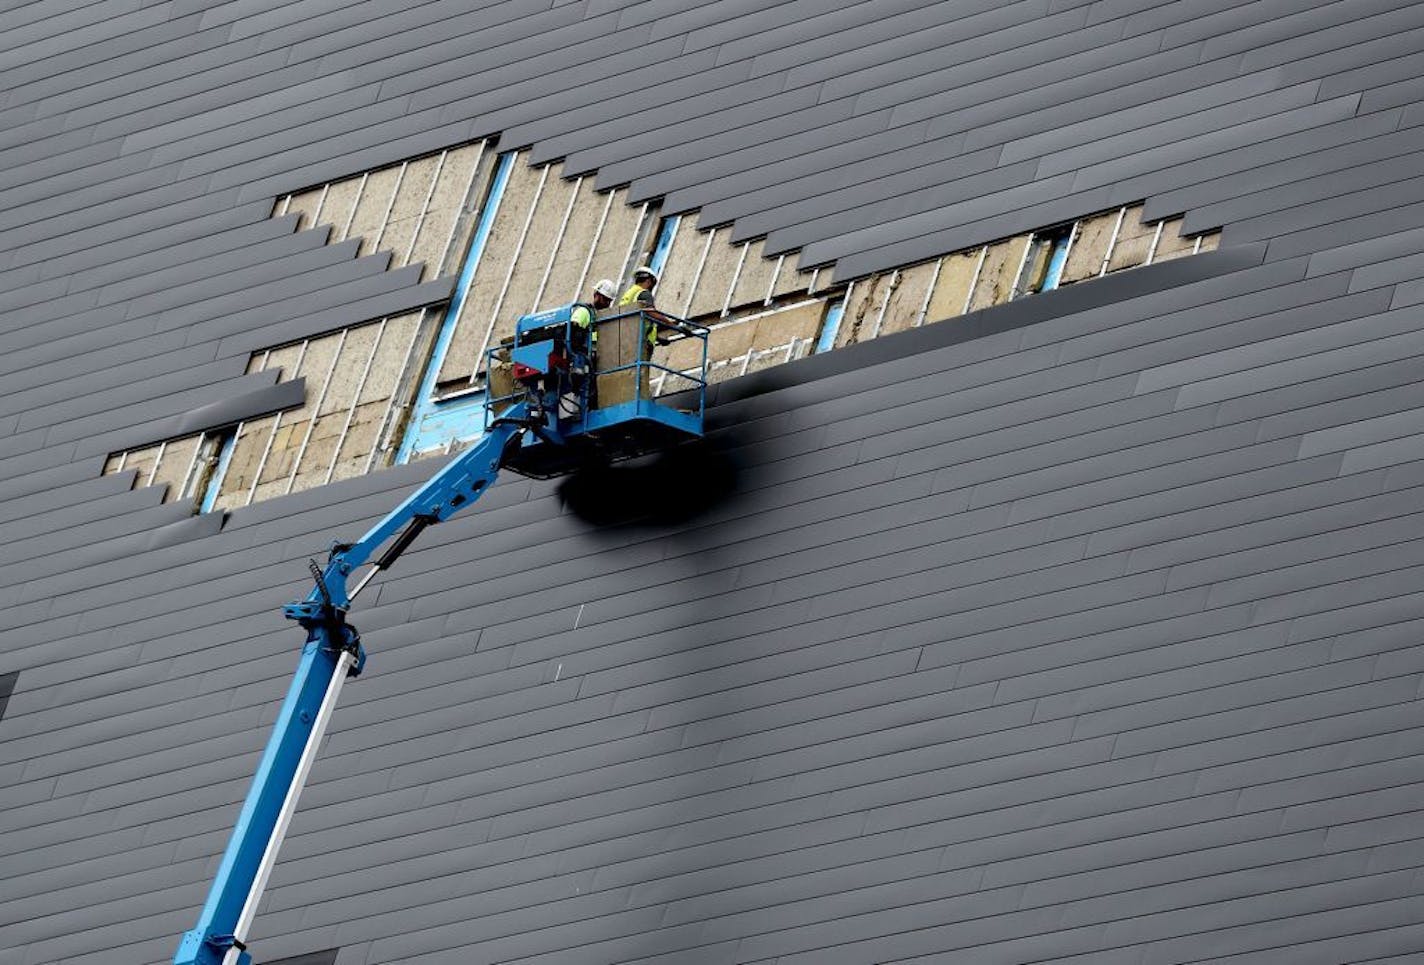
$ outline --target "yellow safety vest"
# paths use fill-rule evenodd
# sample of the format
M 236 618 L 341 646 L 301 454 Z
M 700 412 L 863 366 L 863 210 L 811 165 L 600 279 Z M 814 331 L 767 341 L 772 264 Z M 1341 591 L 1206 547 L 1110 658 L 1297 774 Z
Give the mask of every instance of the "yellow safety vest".
M 645 291 L 639 284 L 635 283 L 624 292 L 618 303 L 618 307 L 641 307 L 652 308 L 651 304 L 645 306 L 640 303 L 639 298 Z M 646 338 L 650 347 L 656 344 L 657 334 L 657 326 L 649 325 Z
M 618 303 L 619 307 L 625 307 L 637 304 L 644 290 L 639 284 L 635 283 L 629 287 L 621 297 Z

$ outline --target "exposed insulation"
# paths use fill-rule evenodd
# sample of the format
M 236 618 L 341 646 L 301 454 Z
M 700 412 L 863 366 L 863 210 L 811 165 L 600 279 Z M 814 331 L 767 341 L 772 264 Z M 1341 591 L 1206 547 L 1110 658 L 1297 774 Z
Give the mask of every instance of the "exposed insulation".
M 800 271 L 799 266 L 799 252 L 787 254 L 782 258 L 780 268 L 776 275 L 773 297 L 778 298 L 806 292 L 815 271 Z
M 405 265 L 414 243 L 416 233 L 421 225 L 426 207 L 438 170 L 443 167 L 443 156 L 436 155 L 409 162 L 402 178 L 386 223 L 380 234 L 379 249 L 393 252 L 392 268 Z
M 544 310 L 588 298 L 588 290 L 597 279 L 583 280 L 582 276 L 611 195 L 596 192 L 594 178 L 588 177 L 578 183 L 576 199 L 567 224 L 555 251 L 544 290 L 535 310 Z M 584 291 L 579 291 L 581 280 Z
M 221 484 L 215 504 L 216 509 L 232 509 L 246 504 L 266 445 L 280 416 L 276 414 L 244 422 L 237 432 L 232 456 Z
M 928 323 L 963 315 L 983 249 L 978 248 L 967 251 L 947 255 L 943 258 L 938 277 L 935 281 L 925 319 Z
M 1053 249 L 1052 235 L 1039 236 L 1035 235 L 1030 242 L 1028 252 L 1014 285 L 1014 296 L 1040 291 L 1045 281 Z
M 691 318 L 720 314 L 725 306 L 742 254 L 741 246 L 730 245 L 731 227 L 722 227 L 714 231 L 694 289 L 690 307 L 684 317 Z M 666 310 L 678 313 L 681 302 L 671 303 L 659 299 L 659 305 Z M 707 239 L 704 235 L 704 247 Z
M 145 486 L 160 449 L 160 445 L 153 445 L 138 449 L 129 451 L 124 461 L 124 470 L 137 470 L 134 484 L 135 488 Z
M 1106 255 L 1119 218 L 1119 211 L 1115 210 L 1080 220 L 1077 226 L 1077 232 L 1060 278 L 1060 286 L 1098 276 L 1101 272 Z
M 1125 213 L 1115 242 L 1112 248 L 1108 266 L 1109 272 L 1140 266 L 1146 262 L 1156 230 L 1156 223 L 1144 224 L 1141 219 L 1143 212 L 1143 205 L 1136 205 L 1128 208 Z
M 756 372 L 780 365 L 802 356 L 809 345 L 809 340 L 799 339 L 784 346 L 779 346 L 754 353 L 745 367 L 745 372 Z
M 335 243 L 345 239 L 346 229 L 363 189 L 363 176 L 357 176 L 332 183 L 328 186 L 326 198 L 322 206 L 320 223 L 332 226 L 332 233 L 328 243 Z
M 813 301 L 791 306 L 762 317 L 756 321 L 756 334 L 752 343 L 753 347 L 765 347 L 770 344 L 777 344 L 794 339 L 810 340 L 815 338 L 826 309 L 825 302 Z
M 323 205 L 325 190 L 324 186 L 292 195 L 285 209 L 285 214 L 296 214 L 300 216 L 297 225 L 297 230 L 306 230 L 315 226 L 318 222 L 320 209 Z M 278 211 L 282 210 L 279 204 Z
M 1221 236 L 1220 230 L 1207 234 L 1201 235 L 1201 243 L 1197 250 L 1200 252 L 1205 252 L 1215 250 L 1219 247 Z
M 893 271 L 858 280 L 849 287 L 835 343 L 837 348 L 857 343 L 871 338 L 874 325 L 892 282 Z
M 1184 237 L 1179 233 L 1184 219 L 1179 217 L 1162 223 L 1160 236 L 1153 254 L 1153 263 L 1170 260 L 1192 254 L 1196 243 L 1196 237 Z
M 748 244 L 737 279 L 730 307 L 734 310 L 748 306 L 763 304 L 767 298 L 777 263 L 777 258 L 764 258 L 765 239 L 759 239 Z
M 400 165 L 372 172 L 369 176 L 356 206 L 347 237 L 358 237 L 362 239 L 359 250 L 361 257 L 377 251 L 376 244 L 402 173 Z
M 528 156 L 526 151 L 513 159 L 508 180 L 501 197 L 448 352 L 441 367 L 439 383 L 465 383 L 474 372 L 479 353 L 515 258 L 516 246 L 539 193 L 543 172 L 526 164 Z
M 654 351 L 653 362 L 658 365 L 679 371 L 687 371 L 700 365 L 702 358 L 702 343 L 700 339 L 685 338 L 676 340 L 665 346 L 659 347 Z M 708 335 L 709 359 L 713 358 L 710 353 L 714 338 L 718 338 L 718 329 L 743 326 L 747 323 L 731 322 L 712 330 Z
M 357 401 L 361 404 L 388 399 L 397 389 L 405 370 L 407 354 L 417 361 L 421 356 L 411 348 L 412 339 L 416 337 L 418 328 L 423 312 L 417 311 L 390 318 L 373 358 L 368 376 Z
M 181 491 L 196 452 L 200 436 L 195 435 L 181 439 L 173 440 L 167 443 L 152 479 L 149 485 L 167 485 L 169 488 L 164 501 L 171 502 L 181 498 Z
M 299 491 L 323 484 L 340 443 L 346 422 L 347 412 L 341 411 L 317 418 L 308 437 L 300 450 L 300 458 L 296 465 L 290 491 Z
M 845 345 L 961 314 L 1009 301 L 1017 281 L 1032 291 L 1052 252 L 1049 242 L 1026 249 L 1030 236 L 1021 236 L 840 285 L 831 270 L 800 270 L 798 254 L 765 259 L 764 240 L 732 246 L 729 228 L 703 233 L 696 213 L 680 218 L 657 291 L 660 308 L 710 320 L 709 376 L 714 382 L 809 354 L 831 299 L 849 288 L 836 345 Z M 414 312 L 388 320 L 382 335 L 377 321 L 314 340 L 254 354 L 247 371 L 280 368 L 282 381 L 305 375 L 310 393 L 302 408 L 241 425 L 217 505 L 224 508 L 245 504 L 260 466 L 255 500 L 356 475 L 386 461 L 377 447 L 395 441 L 411 409 L 413 387 L 439 327 L 439 313 Z M 591 178 L 564 182 L 559 164 L 546 170 L 529 167 L 516 157 L 466 302 L 467 307 L 440 376 L 453 386 L 467 381 L 481 343 L 506 335 L 519 315 L 585 297 L 597 278 L 611 277 L 622 291 L 632 263 L 647 255 L 658 220 L 654 207 L 626 204 L 626 190 L 600 195 Z M 384 231 L 382 249 L 409 248 L 431 275 L 438 261 L 453 272 L 463 255 L 497 159 L 476 143 L 411 162 L 372 173 L 301 193 L 285 203 L 340 230 L 346 215 L 353 219 L 352 233 Z M 1105 212 L 1079 221 L 1061 283 L 1097 276 L 1116 232 L 1113 270 L 1144 262 L 1156 236 L 1155 261 L 1215 248 L 1220 233 L 1183 239 L 1180 219 L 1143 226 L 1140 204 L 1124 212 Z M 700 341 L 684 340 L 656 350 L 656 364 L 694 373 L 702 362 Z M 156 479 L 186 475 L 198 436 L 168 444 Z M 104 472 L 116 472 L 121 462 L 146 478 L 160 447 L 153 446 L 109 458 Z M 658 392 L 687 388 L 685 377 L 654 373 Z M 784 308 L 767 311 L 768 294 Z
M 935 279 L 938 262 L 932 261 L 910 267 L 899 272 L 885 310 L 878 335 L 884 335 L 914 327 L 922 321 L 921 316 L 931 284 Z
M 279 427 L 273 436 L 271 448 L 266 464 L 259 477 L 254 501 L 285 493 L 298 453 L 302 451 L 308 428 L 328 380 L 334 373 L 334 364 L 342 339 L 342 333 L 334 333 L 309 341 L 305 354 L 294 376 L 305 377 L 307 386 L 306 398 L 302 406 L 284 413 Z
M 697 229 L 697 214 L 681 216 L 667 255 L 655 294 L 658 306 L 671 314 L 680 314 L 690 299 L 698 267 L 708 236 Z
M 484 195 L 484 183 L 492 164 L 482 164 L 482 144 L 476 143 L 448 151 L 440 170 L 408 262 L 425 264 L 422 280 L 434 278 L 444 269 L 452 273 L 456 267 L 442 264 L 451 260 L 450 251 L 464 253 L 474 226 L 473 209 Z M 479 184 L 471 184 L 482 173 Z M 477 165 L 481 166 L 479 173 L 475 169 Z
M 350 478 L 363 474 L 373 448 L 379 445 L 384 416 L 387 411 L 386 401 L 382 400 L 358 405 L 354 410 L 345 438 L 341 441 L 331 473 L 332 481 Z
M 366 372 L 376 345 L 378 334 L 384 342 L 384 331 L 379 322 L 354 327 L 349 330 L 343 343 L 329 384 L 319 407 L 318 415 L 324 415 L 349 409 L 353 403 L 361 381 Z
M 989 245 L 983 261 L 970 303 L 970 310 L 974 311 L 1010 301 L 1013 286 L 1023 260 L 1028 236 L 1019 236 Z
M 512 270 L 506 294 L 496 319 L 492 343 L 512 333 L 517 317 L 534 311 L 541 283 L 557 254 L 566 215 L 571 219 L 570 201 L 575 199 L 575 181 L 564 181 L 561 176 L 562 164 L 555 164 L 548 168 L 545 183 L 527 230 L 523 237 L 519 257 Z M 576 299 L 570 291 L 555 304 L 562 304 Z
M 585 291 L 577 296 L 583 299 L 596 282 L 605 277 L 613 280 L 617 284 L 625 282 L 625 268 L 638 233 L 644 222 L 645 210 L 650 211 L 650 206 L 627 204 L 627 189 L 620 189 L 615 193 L 603 230 L 593 254 L 584 284 Z M 662 295 L 660 284 L 657 296 L 659 305 L 671 311 Z
M 273 349 L 268 353 L 264 353 L 267 359 L 261 370 L 271 370 L 278 369 L 282 372 L 277 381 L 289 381 L 297 376 L 297 368 L 304 355 L 305 343 L 295 343 Z
M 349 413 L 349 424 L 331 470 L 333 479 L 348 478 L 365 472 L 368 465 L 385 465 L 388 459 L 379 458 L 375 450 L 382 442 L 387 427 L 401 406 L 408 405 L 414 382 L 419 372 L 419 361 L 427 356 L 435 327 L 433 323 L 421 326 L 422 311 L 390 318 L 374 355 L 364 384 L 357 399 L 355 409 Z M 412 344 L 417 337 L 423 344 Z M 398 392 L 403 396 L 399 399 L 393 398 Z

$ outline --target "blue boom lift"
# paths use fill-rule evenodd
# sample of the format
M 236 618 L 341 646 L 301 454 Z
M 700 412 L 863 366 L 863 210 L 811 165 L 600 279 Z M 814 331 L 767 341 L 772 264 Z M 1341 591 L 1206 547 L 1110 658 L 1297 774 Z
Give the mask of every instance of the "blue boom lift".
M 352 602 L 376 573 L 387 570 L 427 526 L 447 519 L 475 502 L 494 482 L 501 467 L 539 479 L 565 474 L 598 460 L 615 460 L 655 451 L 702 435 L 707 329 L 652 311 L 633 311 L 598 320 L 595 353 L 591 333 L 572 324 L 572 305 L 519 319 L 514 337 L 488 353 L 485 434 L 475 446 L 460 454 L 354 543 L 333 545 L 327 567 L 309 564 L 316 585 L 305 599 L 285 605 L 284 613 L 308 632 L 299 663 L 195 928 L 182 935 L 174 965 L 251 965 L 245 943 L 268 878 L 345 679 L 360 673 L 366 658 L 357 629 L 345 620 Z M 702 366 L 695 377 L 650 362 L 652 337 L 659 342 L 700 338 Z M 653 369 L 676 380 L 675 404 L 654 398 L 648 387 Z M 347 579 L 387 541 L 391 543 L 349 591 Z

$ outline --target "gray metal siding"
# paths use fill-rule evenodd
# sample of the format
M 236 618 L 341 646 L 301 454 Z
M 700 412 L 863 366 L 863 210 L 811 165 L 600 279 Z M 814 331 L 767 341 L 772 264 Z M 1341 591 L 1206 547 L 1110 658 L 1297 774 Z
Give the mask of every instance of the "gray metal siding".
M 346 693 L 255 927 L 258 962 L 415 963 L 1235 962 L 1406 962 L 1424 959 L 1423 701 L 1424 293 L 1424 88 L 1418 80 L 1424 5 L 1414 1 L 834 0 L 416 2 L 47 2 L 6 3 L 0 21 L 0 877 L 0 964 L 163 962 L 198 909 L 298 651 L 278 607 L 304 591 L 305 559 L 378 517 L 436 467 L 420 462 L 206 517 L 101 471 L 104 454 L 289 404 L 303 384 L 243 373 L 250 351 L 447 298 L 450 288 L 269 215 L 273 196 L 485 135 L 678 209 L 853 277 L 1145 198 L 1149 219 L 1184 213 L 1188 232 L 1223 227 L 1222 250 L 1111 276 L 720 383 L 711 390 L 713 439 L 740 467 L 733 496 L 686 524 L 592 527 L 562 506 L 554 484 L 506 478 L 469 514 L 431 531 L 359 605 L 371 667 Z

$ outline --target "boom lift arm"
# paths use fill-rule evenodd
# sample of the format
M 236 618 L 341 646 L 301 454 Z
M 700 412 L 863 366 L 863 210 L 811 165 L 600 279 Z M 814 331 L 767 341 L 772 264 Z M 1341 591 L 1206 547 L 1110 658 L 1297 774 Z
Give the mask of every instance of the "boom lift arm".
M 641 351 L 653 332 L 701 340 L 702 371 L 706 365 L 707 328 L 639 309 L 599 318 L 599 331 L 608 331 L 594 358 L 591 332 L 575 330 L 574 304 L 519 318 L 513 338 L 487 353 L 486 434 L 474 447 L 459 455 L 353 544 L 335 544 L 325 569 L 311 563 L 315 586 L 305 599 L 285 605 L 284 614 L 308 631 L 301 658 L 195 928 L 183 934 L 173 965 L 251 965 L 245 942 L 279 849 L 346 677 L 359 674 L 366 660 L 357 630 L 345 620 L 352 601 L 376 573 L 389 568 L 426 526 L 443 521 L 473 503 L 491 486 L 502 467 L 538 479 L 574 472 L 590 457 L 617 459 L 661 449 L 702 435 L 706 380 L 653 363 Z M 695 408 L 680 409 L 653 398 L 647 386 L 653 368 L 695 388 Z M 389 540 L 391 544 L 349 591 L 348 578 Z
M 346 677 L 359 674 L 366 659 L 357 630 L 344 619 L 353 599 L 376 573 L 389 568 L 426 526 L 446 520 L 475 501 L 494 483 L 505 453 L 531 425 L 528 402 L 521 402 L 503 413 L 477 445 L 458 456 L 353 544 L 335 546 L 324 570 L 311 563 L 315 586 L 306 599 L 286 605 L 285 615 L 301 624 L 308 634 L 301 658 L 196 927 L 183 935 L 174 965 L 250 965 L 245 940 L 292 815 Z M 347 578 L 393 535 L 393 542 L 349 593 Z

